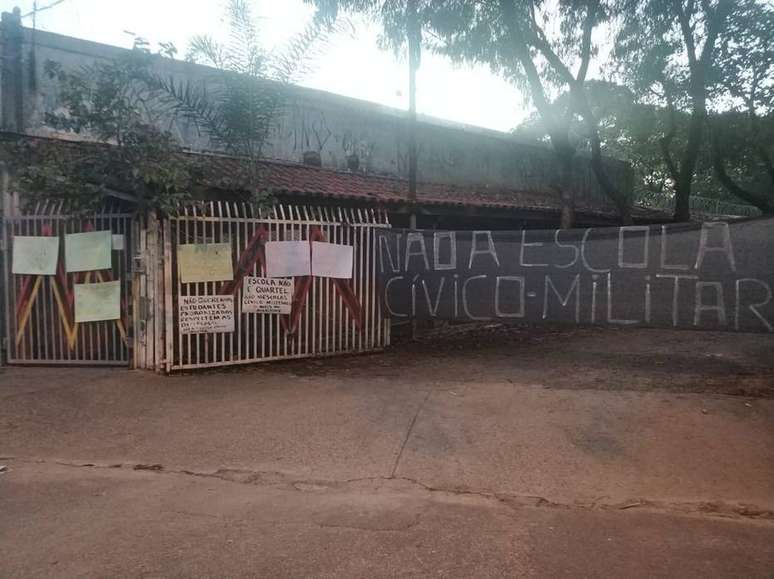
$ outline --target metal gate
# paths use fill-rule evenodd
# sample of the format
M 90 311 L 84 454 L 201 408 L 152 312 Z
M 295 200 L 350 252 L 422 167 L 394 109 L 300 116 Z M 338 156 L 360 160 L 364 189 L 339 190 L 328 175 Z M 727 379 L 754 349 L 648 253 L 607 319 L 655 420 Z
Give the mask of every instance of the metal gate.
M 53 364 L 114 365 L 127 366 L 129 362 L 129 329 L 130 251 L 132 247 L 132 215 L 109 208 L 93 215 L 77 216 L 62 214 L 58 204 L 41 204 L 32 211 L 3 217 L 2 245 L 5 252 L 3 274 L 5 306 L 7 361 L 14 364 Z M 108 230 L 113 233 L 112 268 L 88 272 L 67 273 L 64 264 L 64 237 L 67 233 Z M 122 316 L 119 320 L 80 323 L 74 321 L 74 284 L 120 280 Z M 16 275 L 11 272 L 14 236 L 54 236 L 59 238 L 59 256 L 55 275 Z
M 390 334 L 389 320 L 383 317 L 377 289 L 375 228 L 390 227 L 386 214 L 372 209 L 285 206 L 280 205 L 261 211 L 245 203 L 207 202 L 181 209 L 178 215 L 162 221 L 164 287 L 173 289 L 164 293 L 165 370 L 191 369 L 285 359 L 379 350 L 388 345 Z M 266 314 L 241 312 L 242 279 L 246 276 L 263 276 L 261 257 L 265 241 L 322 241 L 353 246 L 354 267 L 352 280 L 338 280 L 308 276 L 297 278 L 291 314 Z M 179 245 L 191 243 L 230 243 L 235 264 L 233 281 L 182 283 L 178 273 L 177 249 Z M 183 334 L 180 327 L 180 299 L 186 296 L 234 296 L 234 332 Z

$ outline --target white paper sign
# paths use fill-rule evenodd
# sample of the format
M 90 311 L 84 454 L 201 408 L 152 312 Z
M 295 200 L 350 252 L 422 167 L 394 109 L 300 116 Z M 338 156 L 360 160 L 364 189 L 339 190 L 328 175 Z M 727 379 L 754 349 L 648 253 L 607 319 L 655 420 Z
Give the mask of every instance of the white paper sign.
M 55 275 L 56 271 L 59 253 L 59 237 L 13 236 L 12 274 L 38 275 Z
M 182 334 L 234 332 L 234 296 L 179 296 L 179 320 L 180 330 Z
M 311 274 L 310 253 L 310 249 L 308 241 L 274 241 L 265 243 L 266 265 L 266 275 L 271 278 L 282 277 L 307 276 Z
M 346 279 L 351 279 L 353 270 L 353 247 L 349 245 L 343 245 L 316 241 L 312 243 L 312 276 Z
M 125 236 L 122 234 L 112 234 L 112 249 L 115 251 L 121 251 L 125 250 Z
M 244 278 L 242 297 L 242 312 L 247 313 L 282 314 L 290 314 L 294 287 L 294 280 L 290 278 L 273 278 L 248 276 Z

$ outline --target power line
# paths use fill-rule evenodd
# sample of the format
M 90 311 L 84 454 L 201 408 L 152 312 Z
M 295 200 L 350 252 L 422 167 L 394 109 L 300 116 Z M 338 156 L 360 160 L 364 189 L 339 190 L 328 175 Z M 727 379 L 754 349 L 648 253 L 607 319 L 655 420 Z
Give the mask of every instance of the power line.
M 22 19 L 30 16 L 34 16 L 38 13 L 52 8 L 66 1 L 67 0 L 55 0 L 48 5 L 38 8 L 35 3 L 34 9 L 27 13 L 22 15 Z

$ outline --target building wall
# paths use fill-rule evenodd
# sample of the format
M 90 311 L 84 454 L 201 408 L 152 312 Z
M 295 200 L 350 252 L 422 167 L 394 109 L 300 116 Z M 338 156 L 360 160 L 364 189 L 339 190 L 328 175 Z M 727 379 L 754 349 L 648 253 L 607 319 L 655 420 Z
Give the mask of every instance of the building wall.
M 347 170 L 347 156 L 357 154 L 361 171 L 405 177 L 408 169 L 407 118 L 406 112 L 371 103 L 302 87 L 293 87 L 287 108 L 281 117 L 265 153 L 268 157 L 300 162 L 305 151 L 319 152 L 324 167 Z M 420 118 L 418 129 L 418 180 L 428 182 L 510 188 L 528 191 L 548 191 L 557 175 L 551 149 L 522 143 L 509 134 L 428 118 Z M 3 68 L 0 93 L 3 129 L 43 136 L 51 135 L 53 129 L 45 124 L 45 113 L 56 111 L 59 106 L 56 82 L 47 78 L 43 71 L 45 61 L 52 60 L 71 70 L 101 59 L 118 57 L 126 50 L 51 33 L 22 29 L 19 36 L 13 15 L 5 14 L 3 29 Z M 577 200 L 596 206 L 611 207 L 610 201 L 601 193 L 585 157 L 577 160 Z M 216 83 L 215 70 L 203 66 L 160 58 L 157 63 L 160 72 L 195 82 Z M 193 149 L 213 149 L 192 124 L 178 121 L 172 127 L 185 145 Z M 631 170 L 625 163 L 609 160 L 609 173 L 624 191 L 631 185 Z M 23 43 L 19 52 L 16 37 Z

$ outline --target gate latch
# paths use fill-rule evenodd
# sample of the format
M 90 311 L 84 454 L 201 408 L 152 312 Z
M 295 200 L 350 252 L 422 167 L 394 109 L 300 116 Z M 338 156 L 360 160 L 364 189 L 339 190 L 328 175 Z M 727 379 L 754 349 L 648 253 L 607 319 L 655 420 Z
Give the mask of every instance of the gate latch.
M 136 273 L 140 274 L 145 273 L 145 261 L 144 256 L 140 255 L 135 255 L 132 259 L 132 273 Z
M 149 318 L 151 304 L 149 299 L 146 297 L 140 297 L 138 305 L 139 305 L 139 319 L 142 324 Z

